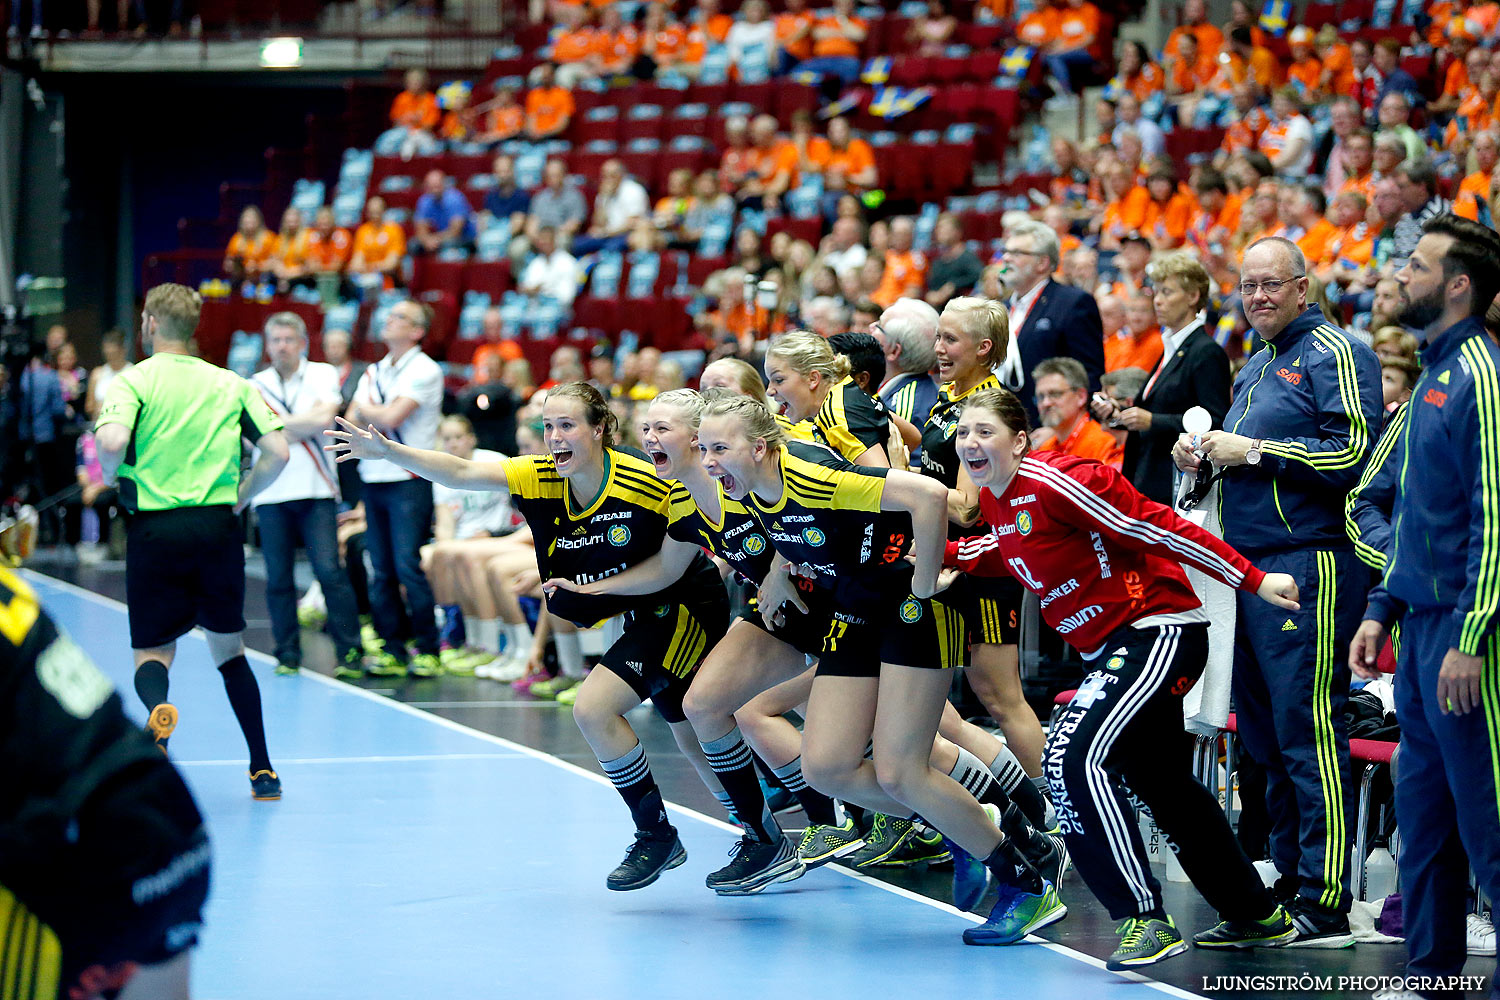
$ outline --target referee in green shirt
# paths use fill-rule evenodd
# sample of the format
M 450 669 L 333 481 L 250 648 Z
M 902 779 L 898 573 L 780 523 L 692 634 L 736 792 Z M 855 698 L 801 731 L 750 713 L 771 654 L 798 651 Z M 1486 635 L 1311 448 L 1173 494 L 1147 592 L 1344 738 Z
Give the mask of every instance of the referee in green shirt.
M 186 286 L 165 283 L 148 291 L 142 318 L 143 339 L 153 356 L 118 375 L 110 385 L 96 424 L 96 445 L 107 482 L 118 478 L 118 494 L 129 512 L 126 586 L 136 691 L 150 713 L 149 725 L 163 751 L 179 715 L 168 701 L 168 670 L 174 660 L 176 640 L 197 625 L 202 627 L 249 749 L 251 790 L 256 799 L 279 799 L 282 788 L 267 753 L 259 688 L 243 652 L 245 570 L 238 515 L 252 497 L 275 479 L 289 459 L 289 447 L 278 419 L 247 380 L 188 354 L 187 344 L 198 324 L 202 298 Z M 260 454 L 248 476 L 241 478 L 241 438 L 254 443 Z

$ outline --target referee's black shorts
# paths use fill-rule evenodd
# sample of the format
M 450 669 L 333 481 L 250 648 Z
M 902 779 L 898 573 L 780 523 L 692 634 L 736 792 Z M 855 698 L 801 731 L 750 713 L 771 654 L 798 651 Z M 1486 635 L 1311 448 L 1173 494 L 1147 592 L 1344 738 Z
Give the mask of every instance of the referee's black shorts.
M 197 626 L 219 633 L 237 633 L 244 629 L 245 566 L 240 521 L 228 504 L 135 513 L 128 521 L 126 589 L 132 648 L 145 649 L 167 645 Z

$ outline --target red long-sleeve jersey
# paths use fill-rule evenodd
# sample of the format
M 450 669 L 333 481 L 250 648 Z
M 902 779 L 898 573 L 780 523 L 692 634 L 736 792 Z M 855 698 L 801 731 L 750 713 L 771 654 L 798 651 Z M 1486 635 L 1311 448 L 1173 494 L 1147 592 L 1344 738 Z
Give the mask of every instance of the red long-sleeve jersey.
M 979 576 L 1011 575 L 1041 598 L 1042 617 L 1088 658 L 1097 654 L 1112 632 L 1125 625 L 1191 621 L 1202 606 L 1179 563 L 1188 563 L 1234 588 L 1255 592 L 1265 575 L 1226 543 L 1137 492 L 1116 468 L 1057 452 L 1043 452 L 1023 459 L 1015 477 L 1001 496 L 986 488 L 980 491 L 980 514 L 990 527 L 988 533 L 948 542 L 944 563 Z

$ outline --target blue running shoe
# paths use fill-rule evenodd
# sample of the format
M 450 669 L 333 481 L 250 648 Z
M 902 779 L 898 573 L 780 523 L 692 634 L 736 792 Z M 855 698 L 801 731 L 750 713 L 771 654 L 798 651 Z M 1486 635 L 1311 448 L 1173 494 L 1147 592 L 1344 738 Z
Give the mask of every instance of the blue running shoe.
M 983 924 L 966 929 L 963 934 L 963 943 L 976 946 L 1007 945 L 1020 941 L 1033 931 L 1062 919 L 1067 912 L 1052 883 L 1044 881 L 1043 892 L 1039 894 L 1029 893 L 1012 886 L 1001 885 L 998 899 L 988 918 Z

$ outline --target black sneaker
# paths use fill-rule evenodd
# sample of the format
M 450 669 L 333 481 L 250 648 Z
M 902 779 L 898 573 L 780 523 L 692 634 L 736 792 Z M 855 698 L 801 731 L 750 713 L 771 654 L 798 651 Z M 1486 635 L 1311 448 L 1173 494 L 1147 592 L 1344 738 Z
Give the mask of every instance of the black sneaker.
M 1175 923 L 1169 915 L 1165 921 L 1155 918 L 1130 917 L 1116 929 L 1121 936 L 1121 943 L 1106 962 L 1106 968 L 1112 971 L 1125 971 L 1159 962 L 1184 952 L 1189 948 L 1175 927 Z
M 794 880 L 804 874 L 806 869 L 791 841 L 783 835 L 774 842 L 763 842 L 746 834 L 731 850 L 732 861 L 723 868 L 708 875 L 704 881 L 707 886 L 722 895 L 746 895 L 756 893 L 775 883 Z
M 1300 875 L 1279 875 L 1271 887 L 1271 893 L 1276 902 L 1285 905 L 1289 904 L 1298 896 L 1301 883 Z
M 1323 907 L 1299 895 L 1286 907 L 1296 934 L 1287 942 L 1286 947 L 1297 948 L 1341 949 L 1353 946 L 1356 940 L 1351 932 L 1347 914 Z
M 1286 908 L 1278 905 L 1270 916 L 1262 920 L 1234 921 L 1225 919 L 1213 927 L 1194 935 L 1193 942 L 1198 948 L 1245 949 L 1260 947 L 1280 947 L 1297 936 Z
M 665 836 L 654 836 L 648 831 L 637 830 L 634 841 L 621 864 L 607 876 L 606 885 L 609 890 L 627 891 L 645 887 L 657 880 L 663 872 L 686 862 L 687 854 L 674 827 L 669 827 Z
M 277 774 L 271 770 L 261 770 L 250 773 L 250 780 L 252 787 L 252 798 L 262 801 L 279 800 L 282 796 L 281 783 Z

